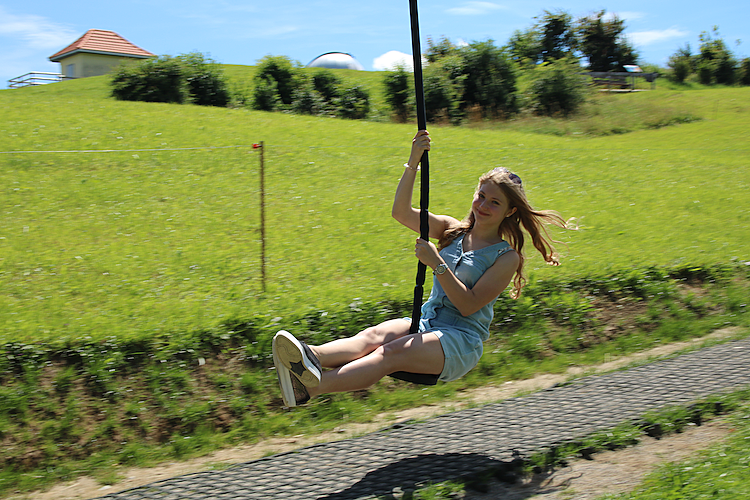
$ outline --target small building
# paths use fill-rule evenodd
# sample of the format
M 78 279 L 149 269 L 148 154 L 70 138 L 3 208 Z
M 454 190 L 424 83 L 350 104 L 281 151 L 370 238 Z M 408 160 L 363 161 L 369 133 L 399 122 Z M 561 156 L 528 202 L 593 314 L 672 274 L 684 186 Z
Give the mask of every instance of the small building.
M 157 56 L 152 53 L 133 44 L 113 31 L 90 29 L 72 44 L 49 57 L 49 61 L 61 63 L 61 74 L 66 78 L 81 78 L 106 74 L 119 64 L 123 60 L 131 60 L 144 59 Z
M 316 67 L 334 69 L 348 69 L 364 71 L 364 67 L 351 55 L 347 53 L 335 52 L 329 52 L 319 56 L 309 63 L 306 67 Z

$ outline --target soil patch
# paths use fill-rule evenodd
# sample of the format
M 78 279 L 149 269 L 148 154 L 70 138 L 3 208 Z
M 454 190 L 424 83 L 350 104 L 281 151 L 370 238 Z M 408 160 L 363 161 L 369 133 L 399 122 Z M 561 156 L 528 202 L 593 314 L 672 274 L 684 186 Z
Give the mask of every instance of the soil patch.
M 625 449 L 594 454 L 591 460 L 576 459 L 570 462 L 566 467 L 524 478 L 514 485 L 510 485 L 496 481 L 489 482 L 488 491 L 480 493 L 467 490 L 462 498 L 466 500 L 494 500 L 500 498 L 504 500 L 592 500 L 607 494 L 616 494 L 630 491 L 640 484 L 646 475 L 663 463 L 676 462 L 686 459 L 700 450 L 725 438 L 733 429 L 723 418 L 699 426 L 693 425 L 681 433 L 657 439 L 644 436 L 639 444 Z

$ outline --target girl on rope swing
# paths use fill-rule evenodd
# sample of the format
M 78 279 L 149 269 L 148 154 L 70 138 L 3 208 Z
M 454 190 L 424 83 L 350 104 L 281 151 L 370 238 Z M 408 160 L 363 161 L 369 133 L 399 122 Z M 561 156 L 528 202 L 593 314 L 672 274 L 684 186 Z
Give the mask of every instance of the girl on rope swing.
M 419 374 L 432 374 L 447 382 L 460 378 L 477 365 L 483 351 L 483 341 L 488 340 L 494 302 L 512 281 L 511 297 L 517 299 L 525 283 L 522 226 L 531 237 L 532 243 L 549 265 L 559 265 L 559 259 L 544 228 L 546 222 L 565 228 L 565 221 L 555 212 L 534 210 L 528 202 L 519 176 L 500 166 L 480 176 L 469 215 L 462 221 L 446 215 L 429 214 L 429 237 L 438 240 L 438 247 L 420 238 L 416 240 L 415 255 L 424 264 L 433 269 L 434 279 L 431 294 L 422 307 L 418 333 L 409 334 L 411 319 L 394 319 L 366 329 L 352 337 L 335 340 L 319 346 L 309 346 L 282 329 L 273 339 L 273 357 L 285 405 L 295 407 L 321 394 L 365 389 L 387 375 L 401 371 Z M 423 152 L 430 149 L 430 134 L 423 129 L 413 138 L 410 157 L 396 191 L 391 215 L 400 223 L 420 234 L 420 212 L 412 206 L 412 193 Z

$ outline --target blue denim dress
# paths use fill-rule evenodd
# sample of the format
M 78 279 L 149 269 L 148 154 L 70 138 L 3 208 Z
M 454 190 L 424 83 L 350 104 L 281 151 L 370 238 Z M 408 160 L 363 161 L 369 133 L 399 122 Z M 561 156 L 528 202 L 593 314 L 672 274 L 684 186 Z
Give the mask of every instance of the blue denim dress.
M 422 305 L 419 332 L 434 332 L 440 340 L 445 356 L 445 364 L 439 380 L 448 381 L 455 380 L 463 376 L 477 364 L 483 352 L 483 342 L 489 339 L 489 329 L 494 313 L 493 307 L 497 297 L 478 311 L 468 316 L 462 316 L 458 309 L 449 300 L 435 276 L 431 293 L 427 301 Z M 464 252 L 462 246 L 463 234 L 440 251 L 440 255 L 457 278 L 469 288 L 473 287 L 486 270 L 493 265 L 497 258 L 513 248 L 505 241 L 476 250 Z

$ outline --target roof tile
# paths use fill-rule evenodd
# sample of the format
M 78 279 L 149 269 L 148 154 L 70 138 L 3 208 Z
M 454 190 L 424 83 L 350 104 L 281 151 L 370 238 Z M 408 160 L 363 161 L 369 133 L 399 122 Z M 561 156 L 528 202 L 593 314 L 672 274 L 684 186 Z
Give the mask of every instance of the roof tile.
M 116 33 L 112 31 L 94 29 L 90 29 L 72 44 L 49 57 L 50 61 L 57 62 L 62 58 L 76 52 L 89 52 L 104 53 L 121 54 L 139 57 L 151 57 L 156 55 L 133 44 Z

